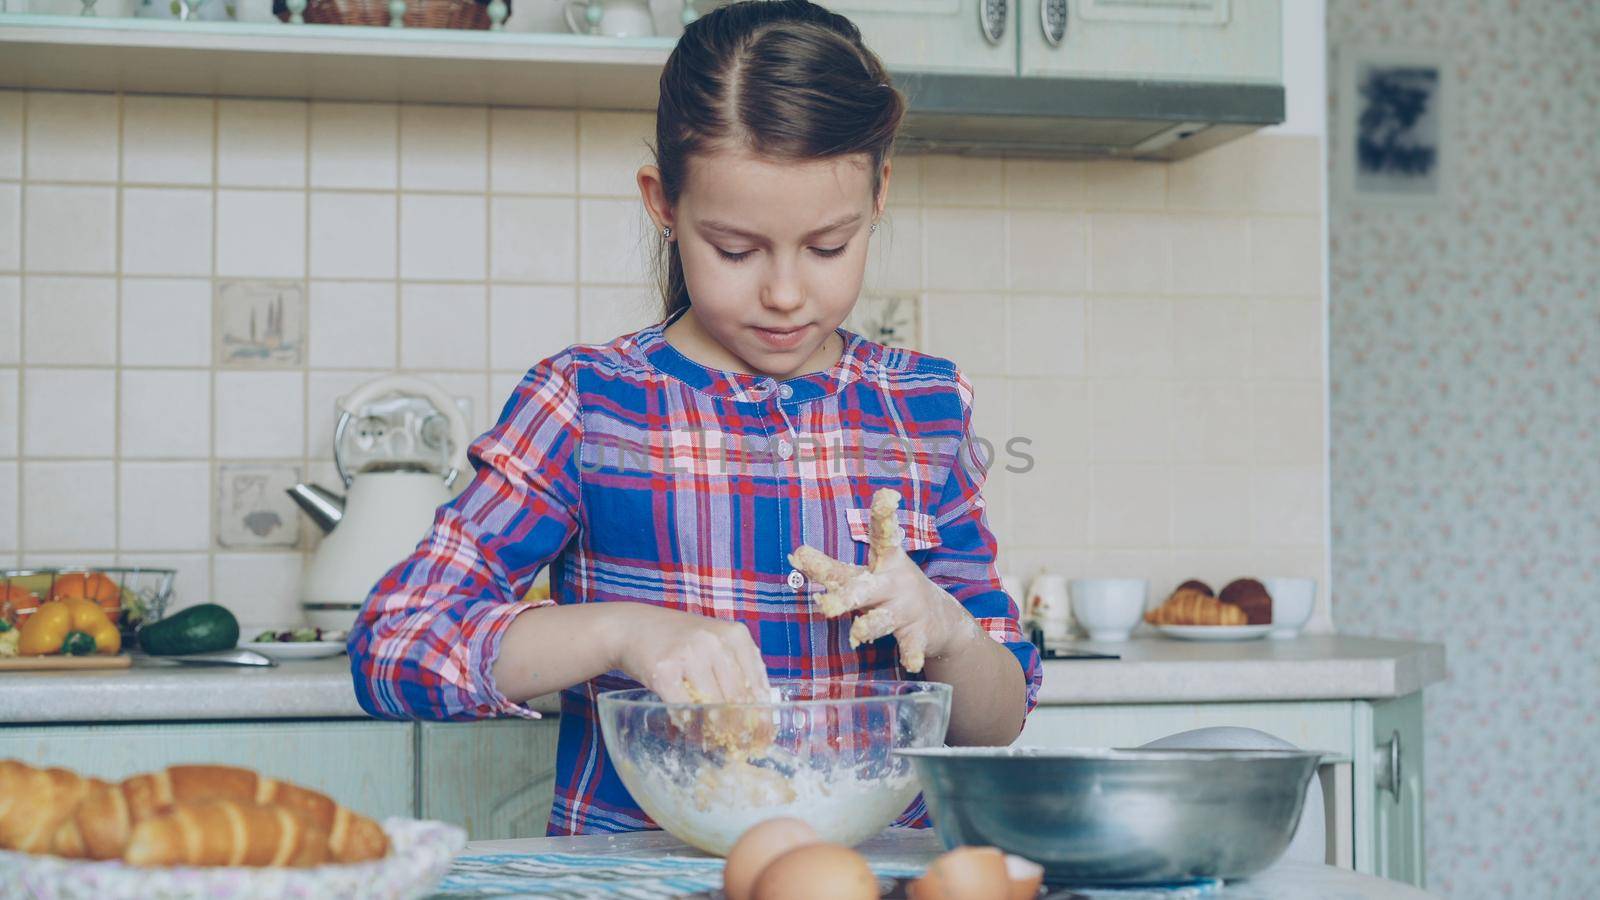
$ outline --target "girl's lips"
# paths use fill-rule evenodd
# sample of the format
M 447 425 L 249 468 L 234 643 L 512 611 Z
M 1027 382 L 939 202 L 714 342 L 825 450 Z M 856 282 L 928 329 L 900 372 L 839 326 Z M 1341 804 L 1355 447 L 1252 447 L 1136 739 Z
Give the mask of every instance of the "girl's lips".
M 765 345 L 774 350 L 783 351 L 795 349 L 802 342 L 810 327 L 809 325 L 804 325 L 782 331 L 755 326 L 751 328 Z

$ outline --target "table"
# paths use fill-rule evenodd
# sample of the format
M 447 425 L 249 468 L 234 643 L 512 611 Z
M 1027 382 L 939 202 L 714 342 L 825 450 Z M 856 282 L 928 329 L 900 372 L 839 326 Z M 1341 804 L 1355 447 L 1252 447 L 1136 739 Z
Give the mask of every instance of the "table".
M 1285 860 L 1253 878 L 1228 884 L 1221 895 L 1229 900 L 1424 900 L 1434 895 L 1410 886 L 1326 865 Z M 467 845 L 461 855 L 568 853 L 624 859 L 650 859 L 672 857 L 705 859 L 704 854 L 663 832 L 639 832 L 626 834 L 472 842 Z M 922 867 L 944 850 L 932 830 L 890 829 L 857 847 L 876 865 Z M 537 883 L 529 883 L 527 896 L 539 896 Z

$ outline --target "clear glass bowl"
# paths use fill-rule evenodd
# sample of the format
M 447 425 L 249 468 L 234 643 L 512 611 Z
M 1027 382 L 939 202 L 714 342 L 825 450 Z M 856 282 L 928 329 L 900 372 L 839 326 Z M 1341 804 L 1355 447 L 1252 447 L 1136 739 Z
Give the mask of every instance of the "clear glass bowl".
M 47 600 L 54 584 L 65 576 L 86 576 L 89 591 L 125 632 L 141 624 L 158 621 L 163 618 L 171 600 L 176 570 L 168 568 L 139 567 L 90 566 L 73 567 L 0 570 L 0 587 L 1 601 L 9 598 L 16 612 L 25 618 L 33 612 L 33 603 Z M 110 591 L 100 579 L 107 581 L 116 588 L 115 605 L 111 603 Z
M 747 828 L 772 817 L 791 816 L 807 821 L 823 839 L 850 846 L 876 834 L 900 816 L 914 800 L 920 787 L 910 761 L 893 754 L 899 749 L 942 746 L 949 718 L 950 686 L 922 681 L 775 681 L 772 702 L 751 704 L 668 704 L 646 689 L 614 691 L 598 695 L 598 714 L 607 751 L 621 779 L 641 808 L 669 833 L 711 854 L 724 855 Z

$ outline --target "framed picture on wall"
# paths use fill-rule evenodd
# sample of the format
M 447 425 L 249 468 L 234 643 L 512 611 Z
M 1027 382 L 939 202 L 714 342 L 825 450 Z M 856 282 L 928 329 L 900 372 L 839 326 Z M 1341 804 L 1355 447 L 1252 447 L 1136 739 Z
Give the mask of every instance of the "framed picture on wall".
M 1455 149 L 1449 143 L 1454 81 L 1444 54 L 1435 50 L 1359 47 L 1339 48 L 1335 161 L 1337 186 L 1346 202 L 1424 208 L 1440 206 L 1448 193 Z

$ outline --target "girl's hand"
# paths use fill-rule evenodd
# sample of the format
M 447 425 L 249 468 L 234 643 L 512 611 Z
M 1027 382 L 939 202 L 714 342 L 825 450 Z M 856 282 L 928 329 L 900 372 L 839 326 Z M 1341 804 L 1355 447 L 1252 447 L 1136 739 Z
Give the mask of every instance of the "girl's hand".
M 872 497 L 869 566 L 862 567 L 840 562 L 811 547 L 803 545 L 789 557 L 792 565 L 827 590 L 815 599 L 826 616 L 833 617 L 849 612 L 859 612 L 849 632 L 852 648 L 894 634 L 899 644 L 901 664 L 909 673 L 921 672 L 926 656 L 950 657 L 983 635 L 975 620 L 950 594 L 931 581 L 904 551 L 895 513 L 901 499 L 897 491 L 881 489 Z
M 633 606 L 624 618 L 624 627 L 619 634 L 614 667 L 621 670 L 669 703 L 755 702 L 768 700 L 769 684 L 763 659 L 745 624 L 709 618 L 681 611 L 640 604 Z

